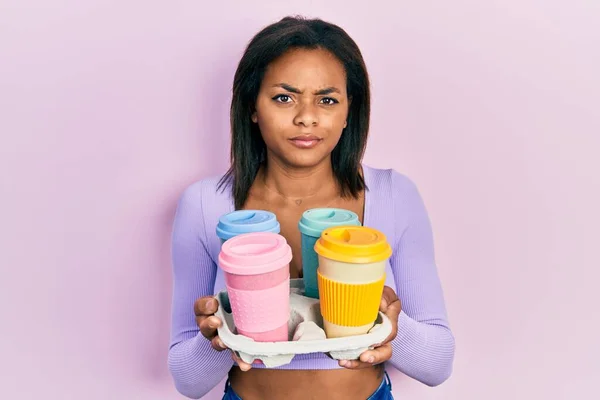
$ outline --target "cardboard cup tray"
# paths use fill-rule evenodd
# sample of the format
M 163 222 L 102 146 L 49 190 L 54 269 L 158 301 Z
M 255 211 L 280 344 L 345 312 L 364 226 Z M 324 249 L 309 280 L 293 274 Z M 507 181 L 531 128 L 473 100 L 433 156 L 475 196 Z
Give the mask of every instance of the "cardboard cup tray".
M 215 315 L 224 322 L 218 330 L 219 336 L 225 345 L 237 354 L 244 361 L 250 363 L 259 360 L 268 368 L 274 368 L 290 363 L 296 354 L 324 353 L 334 359 L 342 359 L 351 360 L 358 359 L 361 353 L 384 341 L 392 331 L 391 321 L 380 311 L 378 317 L 370 331 L 366 334 L 339 338 L 326 338 L 321 317 L 319 300 L 303 296 L 304 285 L 302 279 L 290 279 L 290 317 L 288 322 L 289 328 L 289 340 L 285 342 L 256 342 L 250 338 L 237 334 L 230 307 L 228 295 L 226 290 L 222 291 L 215 296 L 219 303 L 219 307 Z

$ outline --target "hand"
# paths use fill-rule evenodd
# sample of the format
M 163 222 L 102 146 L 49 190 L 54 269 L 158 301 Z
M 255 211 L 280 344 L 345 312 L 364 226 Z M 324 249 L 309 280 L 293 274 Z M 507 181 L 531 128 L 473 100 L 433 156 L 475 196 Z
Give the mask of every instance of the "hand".
M 371 367 L 374 365 L 382 363 L 390 359 L 392 355 L 392 348 L 390 342 L 396 337 L 397 333 L 398 317 L 401 311 L 401 303 L 394 290 L 385 285 L 380 306 L 380 311 L 384 313 L 390 320 L 392 324 L 392 331 L 388 337 L 381 343 L 376 345 L 374 349 L 365 351 L 360 355 L 359 360 L 340 360 L 338 365 L 350 369 L 359 369 Z
M 194 304 L 194 311 L 196 318 L 196 322 L 203 336 L 210 341 L 213 348 L 217 351 L 222 351 L 228 349 L 219 337 L 217 329 L 222 325 L 222 321 L 213 314 L 217 311 L 219 305 L 218 301 L 212 296 L 206 296 L 198 299 Z M 242 371 L 246 371 L 250 369 L 251 365 L 243 361 L 232 351 L 232 358 L 238 365 Z

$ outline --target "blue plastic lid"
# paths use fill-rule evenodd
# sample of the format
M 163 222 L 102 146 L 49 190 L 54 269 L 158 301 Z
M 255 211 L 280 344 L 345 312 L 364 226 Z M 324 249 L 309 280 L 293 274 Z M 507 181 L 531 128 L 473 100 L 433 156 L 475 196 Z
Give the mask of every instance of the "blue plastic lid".
M 280 233 L 280 226 L 275 214 L 267 211 L 259 210 L 238 210 L 224 215 L 220 217 L 216 230 L 217 236 L 223 240 L 227 240 L 233 237 L 244 233 L 257 232 L 267 232 Z
M 336 208 L 315 208 L 304 212 L 298 226 L 300 232 L 306 235 L 314 237 L 319 237 L 324 229 L 334 226 L 351 225 L 361 225 L 357 214 L 348 210 Z

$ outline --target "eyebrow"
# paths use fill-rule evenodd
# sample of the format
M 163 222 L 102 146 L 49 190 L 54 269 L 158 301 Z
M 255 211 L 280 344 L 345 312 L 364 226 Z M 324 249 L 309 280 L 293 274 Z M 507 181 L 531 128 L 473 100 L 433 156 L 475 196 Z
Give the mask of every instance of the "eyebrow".
M 281 83 L 273 85 L 273 87 L 280 87 L 289 92 L 300 94 L 304 93 L 303 92 L 297 88 L 285 83 Z M 336 93 L 341 94 L 341 92 L 338 88 L 334 87 L 326 87 L 328 88 L 321 89 L 313 93 L 315 95 L 328 95 L 326 94 Z

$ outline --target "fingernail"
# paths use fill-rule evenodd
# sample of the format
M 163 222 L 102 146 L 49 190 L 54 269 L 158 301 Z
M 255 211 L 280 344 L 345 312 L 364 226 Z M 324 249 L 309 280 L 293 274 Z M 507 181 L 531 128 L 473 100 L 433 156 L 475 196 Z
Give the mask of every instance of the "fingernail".
M 368 358 L 368 363 L 373 363 L 375 360 L 376 359 L 372 356 Z
M 348 361 L 346 360 L 340 360 L 339 363 L 341 366 L 346 366 L 348 363 Z

